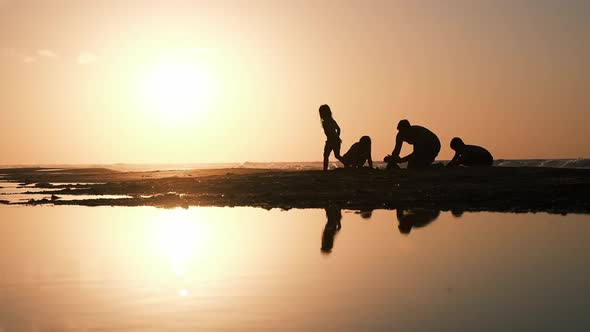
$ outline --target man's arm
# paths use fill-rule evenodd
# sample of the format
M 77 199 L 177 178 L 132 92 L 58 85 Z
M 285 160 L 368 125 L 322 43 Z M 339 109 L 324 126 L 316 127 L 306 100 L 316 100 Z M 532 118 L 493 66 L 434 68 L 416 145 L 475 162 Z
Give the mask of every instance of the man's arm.
M 403 142 L 403 138 L 401 135 L 401 133 L 398 133 L 396 137 L 396 144 L 394 149 L 391 155 L 394 158 L 399 158 L 399 154 L 400 155 Z
M 368 161 L 368 163 L 370 168 L 373 168 L 373 163 L 371 153 L 369 150 Z

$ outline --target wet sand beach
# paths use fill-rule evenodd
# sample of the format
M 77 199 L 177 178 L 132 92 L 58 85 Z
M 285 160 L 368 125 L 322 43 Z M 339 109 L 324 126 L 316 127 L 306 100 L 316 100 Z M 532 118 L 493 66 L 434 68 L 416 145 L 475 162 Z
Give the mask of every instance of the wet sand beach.
M 327 172 L 319 171 L 287 171 L 263 169 L 238 168 L 176 171 L 123 172 L 100 168 L 56 169 L 22 168 L 0 169 L 4 181 L 17 182 L 31 190 L 23 193 L 32 193 L 41 188 L 47 197 L 17 203 L 22 204 L 82 205 L 89 206 L 153 206 L 166 208 L 196 206 L 250 206 L 266 208 L 322 208 L 328 206 L 361 210 L 424 207 L 459 213 L 466 211 L 577 213 L 590 213 L 590 169 L 524 168 L 494 167 L 490 168 L 433 169 L 423 172 L 400 170 L 392 172 L 367 169 L 356 170 L 338 169 Z M 60 199 L 60 195 L 95 195 L 93 199 L 67 200 Z M 105 195 L 125 195 L 125 198 L 100 198 Z

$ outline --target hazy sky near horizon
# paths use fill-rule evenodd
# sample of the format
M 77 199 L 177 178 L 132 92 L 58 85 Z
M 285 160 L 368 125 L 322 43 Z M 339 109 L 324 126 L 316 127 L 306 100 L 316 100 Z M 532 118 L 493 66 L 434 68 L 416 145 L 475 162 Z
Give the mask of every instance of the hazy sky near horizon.
M 587 127 L 590 108 L 590 2 L 582 0 L 476 1 L 397 1 L 393 0 L 345 1 L 272 1 L 0 0 L 0 164 L 63 163 L 162 163 L 321 160 L 324 140 L 317 110 L 320 104 L 329 103 L 342 130 L 343 152 L 364 134 L 373 137 L 373 158 L 379 160 L 394 148 L 397 121 L 404 118 L 433 130 L 444 144 L 439 159 L 453 157 L 447 142 L 455 136 L 490 149 L 496 158 L 565 158 L 590 157 L 590 135 Z

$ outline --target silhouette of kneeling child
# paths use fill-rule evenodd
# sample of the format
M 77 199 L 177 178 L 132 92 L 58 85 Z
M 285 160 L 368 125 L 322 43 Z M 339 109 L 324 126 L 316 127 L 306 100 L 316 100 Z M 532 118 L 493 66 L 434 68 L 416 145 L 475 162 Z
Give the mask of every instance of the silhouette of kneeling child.
M 362 136 L 358 142 L 354 143 L 351 147 L 342 157 L 341 161 L 345 167 L 356 168 L 362 168 L 368 161 L 368 166 L 373 169 L 373 163 L 371 155 L 371 138 L 368 136 Z
M 477 166 L 481 167 L 492 166 L 493 162 L 493 157 L 491 153 L 486 149 L 482 147 L 474 145 L 466 145 L 461 138 L 456 137 L 451 140 L 450 147 L 455 151 L 455 155 L 451 161 L 445 167 L 472 166 Z

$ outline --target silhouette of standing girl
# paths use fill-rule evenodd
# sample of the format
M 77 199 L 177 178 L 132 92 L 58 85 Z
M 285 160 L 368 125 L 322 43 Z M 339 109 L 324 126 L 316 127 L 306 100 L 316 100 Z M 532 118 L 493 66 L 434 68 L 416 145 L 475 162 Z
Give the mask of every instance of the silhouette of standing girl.
M 328 170 L 329 157 L 332 151 L 334 151 L 335 158 L 342 162 L 342 157 L 340 154 L 341 145 L 342 141 L 340 138 L 340 128 L 334 119 L 333 119 L 331 110 L 328 105 L 321 105 L 319 109 L 319 113 L 321 120 L 323 129 L 327 139 L 325 143 L 323 158 L 323 169 Z

